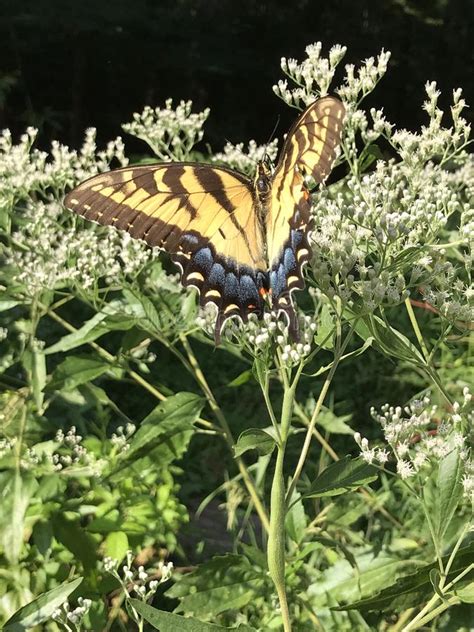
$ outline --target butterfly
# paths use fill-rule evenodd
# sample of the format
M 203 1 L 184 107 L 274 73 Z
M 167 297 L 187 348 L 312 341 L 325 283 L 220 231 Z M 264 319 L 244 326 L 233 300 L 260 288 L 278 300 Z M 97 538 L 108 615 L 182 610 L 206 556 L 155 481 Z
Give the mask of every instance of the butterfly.
M 308 175 L 317 183 L 322 183 L 330 173 L 341 138 L 345 108 L 338 98 L 327 96 L 315 101 L 306 108 L 295 122 L 286 137 L 279 160 L 273 172 L 266 159 L 259 162 L 253 181 L 240 172 L 223 167 L 190 162 L 174 162 L 125 167 L 96 175 L 83 182 L 66 195 L 64 203 L 67 208 L 89 220 L 130 232 L 131 236 L 167 251 L 181 270 L 181 280 L 184 286 L 193 286 L 198 289 L 202 306 L 212 302 L 217 308 L 215 340 L 219 345 L 222 330 L 227 319 L 237 316 L 246 322 L 250 313 L 261 319 L 266 308 L 286 315 L 292 339 L 298 338 L 298 325 L 291 292 L 304 287 L 303 266 L 310 259 L 311 251 L 308 237 L 312 228 L 310 194 L 304 179 Z

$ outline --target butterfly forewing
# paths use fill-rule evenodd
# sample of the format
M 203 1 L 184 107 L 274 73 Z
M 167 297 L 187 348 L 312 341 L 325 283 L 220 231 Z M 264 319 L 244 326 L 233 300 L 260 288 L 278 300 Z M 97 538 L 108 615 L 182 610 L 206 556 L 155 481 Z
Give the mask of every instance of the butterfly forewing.
M 237 314 L 246 319 L 249 312 L 259 313 L 264 309 L 260 290 L 267 285 L 267 270 L 262 229 L 257 219 L 252 185 L 246 177 L 230 170 L 191 163 L 165 163 L 163 164 L 123 168 L 95 176 L 84 182 L 66 196 L 65 206 L 87 219 L 128 231 L 135 238 L 145 240 L 149 245 L 166 249 L 183 269 L 182 281 L 184 285 L 193 285 L 199 289 L 201 303 L 214 302 L 224 318 L 220 317 L 220 326 L 227 317 Z
M 310 246 L 308 240 L 308 233 L 311 227 L 310 202 L 304 179 L 305 174 L 311 176 L 317 183 L 321 183 L 330 173 L 341 137 L 343 120 L 345 111 L 343 104 L 337 99 L 332 97 L 323 97 L 307 107 L 288 134 L 272 182 L 269 211 L 266 222 L 267 256 L 270 270 L 270 283 L 274 306 L 287 312 L 290 317 L 290 324 L 294 316 L 291 295 L 291 290 L 304 287 L 302 266 L 310 258 Z

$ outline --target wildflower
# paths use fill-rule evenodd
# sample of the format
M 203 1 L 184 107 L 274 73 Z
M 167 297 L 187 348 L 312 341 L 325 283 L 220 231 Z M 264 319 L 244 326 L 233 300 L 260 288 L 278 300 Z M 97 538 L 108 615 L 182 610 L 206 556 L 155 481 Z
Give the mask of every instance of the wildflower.
M 266 156 L 272 161 L 276 160 L 278 149 L 278 139 L 275 139 L 268 144 L 258 146 L 254 140 L 250 140 L 246 150 L 244 150 L 244 143 L 239 143 L 235 145 L 228 141 L 224 147 L 223 152 L 216 153 L 212 158 L 213 162 L 223 163 L 244 173 L 251 175 L 255 172 L 257 163 L 262 160 Z
M 172 99 L 167 99 L 164 108 L 146 106 L 141 113 L 134 113 L 132 122 L 122 126 L 125 131 L 145 141 L 159 158 L 163 160 L 183 160 L 187 159 L 194 145 L 202 139 L 203 135 L 202 127 L 209 115 L 210 110 L 206 108 L 202 113 L 192 113 L 192 101 L 182 101 L 173 109 Z

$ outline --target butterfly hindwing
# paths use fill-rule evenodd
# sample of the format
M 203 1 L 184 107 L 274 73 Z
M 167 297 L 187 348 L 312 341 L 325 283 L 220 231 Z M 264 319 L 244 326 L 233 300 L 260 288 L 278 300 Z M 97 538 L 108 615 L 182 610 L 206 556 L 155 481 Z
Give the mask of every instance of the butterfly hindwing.
M 238 314 L 246 321 L 249 311 L 259 314 L 264 310 L 260 290 L 268 285 L 262 229 L 256 215 L 252 184 L 245 176 L 230 170 L 192 163 L 165 163 L 157 165 L 128 167 L 97 175 L 85 181 L 66 196 L 65 206 L 87 219 L 127 231 L 135 238 L 144 240 L 150 245 L 165 249 L 182 269 L 182 283 L 199 288 L 201 305 L 211 302 L 217 305 L 219 313 L 219 333 L 223 323 L 228 317 Z
M 308 236 L 311 228 L 310 197 L 305 185 L 304 176 L 309 175 L 320 184 L 330 173 L 342 132 L 342 126 L 345 110 L 343 105 L 338 99 L 331 97 L 323 97 L 307 107 L 288 133 L 272 182 L 270 202 L 266 223 L 267 252 L 270 284 L 274 308 L 287 313 L 294 332 L 296 325 L 291 296 L 292 289 L 300 289 L 304 287 L 302 267 L 309 260 L 311 251 Z

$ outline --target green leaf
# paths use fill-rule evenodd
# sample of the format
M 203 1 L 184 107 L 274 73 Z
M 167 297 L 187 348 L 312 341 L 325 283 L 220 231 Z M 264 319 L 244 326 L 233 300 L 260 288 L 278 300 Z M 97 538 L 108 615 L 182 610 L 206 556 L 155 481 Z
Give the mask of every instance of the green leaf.
M 341 551 L 344 557 L 353 568 L 357 568 L 357 562 L 355 557 L 351 551 L 341 542 L 325 536 L 310 535 L 312 542 L 304 546 L 300 553 L 298 555 L 298 559 L 303 559 L 316 550 L 321 550 L 321 547 L 337 549 Z
M 351 414 L 340 416 L 335 415 L 334 412 L 327 408 L 323 407 L 320 412 L 317 419 L 317 424 L 323 428 L 329 433 L 334 434 L 354 435 L 354 431 L 346 422 L 352 418 Z
M 192 393 L 182 392 L 166 399 L 161 403 L 142 421 L 138 430 L 133 436 L 129 449 L 115 467 L 113 472 L 114 476 L 124 468 L 132 464 L 137 467 L 137 460 L 152 454 L 153 459 L 162 466 L 180 457 L 194 432 L 194 425 L 204 405 L 203 399 Z
M 203 564 L 196 570 L 191 573 L 181 577 L 166 593 L 168 597 L 180 600 L 180 604 L 176 611 L 181 612 L 191 612 L 198 617 L 207 618 L 215 616 L 228 610 L 239 610 L 256 598 L 259 593 L 264 577 L 263 571 L 254 567 L 245 556 L 227 554 L 223 556 L 218 556 Z
M 95 566 L 97 558 L 96 544 L 92 536 L 85 531 L 76 517 L 66 514 L 56 514 L 52 519 L 54 537 L 62 544 L 82 562 L 83 566 L 86 571 L 90 570 Z
M 157 310 L 152 301 L 142 293 L 137 292 L 125 289 L 123 293 L 127 300 L 129 306 L 133 307 L 136 316 L 138 317 L 139 325 L 149 331 L 157 333 L 162 333 L 163 327 L 163 323 Z
M 377 470 L 372 466 L 364 461 L 361 457 L 354 459 L 346 457 L 328 466 L 316 479 L 312 484 L 309 491 L 304 494 L 302 498 L 309 498 L 338 495 L 357 488 L 361 486 L 377 479 Z
M 250 428 L 241 433 L 235 446 L 234 447 L 234 456 L 238 457 L 249 450 L 257 450 L 260 455 L 266 455 L 271 454 L 277 444 L 277 441 L 271 433 L 272 429 L 265 430 L 256 428 Z
M 23 544 L 25 515 L 31 499 L 38 487 L 37 481 L 30 472 L 22 473 L 18 470 L 10 470 L 0 474 L 0 503 L 1 507 L 0 520 L 0 542 L 5 556 L 11 564 L 16 564 L 19 558 Z
M 360 173 L 364 173 L 375 161 L 384 159 L 383 153 L 377 145 L 373 143 L 371 143 L 364 148 L 359 157 L 359 165 Z
M 241 632 L 256 632 L 255 629 L 245 625 L 241 625 L 236 628 L 229 628 L 214 624 L 200 621 L 191 617 L 185 617 L 164 611 L 158 610 L 136 599 L 129 599 L 129 602 L 142 617 L 156 629 L 162 632 L 227 632 L 230 630 L 237 630 Z
M 108 557 L 110 557 L 120 563 L 127 553 L 129 548 L 129 544 L 127 534 L 122 531 L 116 531 L 108 534 L 105 540 L 105 552 Z
M 372 337 L 375 341 L 375 345 L 384 355 L 393 357 L 420 366 L 424 367 L 426 363 L 422 355 L 406 336 L 380 318 L 371 314 L 358 314 L 355 308 L 350 309 L 346 308 L 346 314 L 349 314 L 351 320 L 357 317 L 354 328 L 358 336 L 367 341 Z
M 7 311 L 15 307 L 20 304 L 21 304 L 20 301 L 8 299 L 0 299 L 0 312 Z
M 474 604 L 474 580 L 463 583 L 461 582 L 455 586 L 454 591 L 455 595 L 460 598 L 462 602 L 467 603 Z
M 333 349 L 334 345 L 333 338 L 331 334 L 335 332 L 335 316 L 328 305 L 324 304 L 319 315 L 318 328 L 314 338 L 315 343 L 328 350 Z
M 107 362 L 100 359 L 87 356 L 69 356 L 60 364 L 56 368 L 53 373 L 51 381 L 46 386 L 46 391 L 61 390 L 72 390 L 77 386 L 93 380 L 107 372 L 113 367 Z
M 306 529 L 308 523 L 301 497 L 298 492 L 294 492 L 289 504 L 290 508 L 287 513 L 285 520 L 285 524 L 286 530 L 289 536 L 295 543 L 299 544 L 303 539 L 305 535 Z
M 347 358 L 354 357 L 358 356 L 362 354 L 373 344 L 374 338 L 369 336 L 361 347 L 341 356 L 339 363 L 347 359 Z M 329 364 L 321 367 L 313 374 L 310 374 L 314 377 L 321 375 L 330 370 L 334 364 L 334 361 Z
M 64 583 L 57 587 L 41 595 L 15 612 L 5 624 L 3 628 L 3 632 L 24 632 L 36 626 L 49 619 L 55 610 L 63 604 L 71 593 L 81 584 L 84 578 L 80 577 L 70 582 Z
M 438 561 L 430 564 L 425 564 L 414 572 L 406 574 L 395 582 L 384 588 L 374 595 L 337 608 L 335 610 L 348 610 L 355 609 L 362 612 L 383 611 L 388 609 L 398 611 L 425 603 L 433 594 L 432 578 L 431 571 L 438 568 Z M 446 583 L 450 582 L 453 578 L 472 564 L 474 552 L 474 541 L 467 546 L 462 548 L 458 552 L 451 567 Z M 448 554 L 441 559 L 445 568 L 451 554 Z M 464 578 L 472 582 L 474 575 L 474 569 Z
M 242 385 L 248 382 L 248 381 L 252 379 L 253 375 L 253 373 L 251 369 L 247 369 L 241 373 L 228 384 L 228 386 L 234 388 Z
M 462 481 L 463 469 L 463 464 L 460 457 L 459 451 L 455 449 L 443 458 L 439 463 L 438 469 L 435 478 L 431 477 L 424 489 L 424 496 L 434 533 L 439 549 L 443 548 L 443 539 L 449 526 L 458 505 L 462 497 L 463 490 Z
M 137 322 L 137 318 L 134 314 L 124 313 L 126 306 L 122 301 L 113 301 L 96 314 L 84 324 L 81 328 L 74 332 L 66 335 L 57 342 L 46 349 L 43 353 L 48 354 L 67 351 L 95 340 L 107 333 L 114 330 L 127 330 L 134 326 Z

